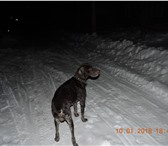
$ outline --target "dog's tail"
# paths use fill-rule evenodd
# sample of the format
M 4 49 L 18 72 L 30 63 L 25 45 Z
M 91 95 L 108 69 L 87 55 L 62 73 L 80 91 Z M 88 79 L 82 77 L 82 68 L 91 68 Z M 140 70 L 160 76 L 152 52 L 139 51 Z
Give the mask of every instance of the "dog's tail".
M 64 122 L 65 120 L 65 115 L 62 109 L 57 107 L 57 109 L 54 105 L 53 103 L 52 106 L 52 111 L 53 117 L 57 119 L 61 122 Z
M 62 109 L 58 112 L 58 118 L 60 122 L 64 122 L 65 120 L 65 115 Z

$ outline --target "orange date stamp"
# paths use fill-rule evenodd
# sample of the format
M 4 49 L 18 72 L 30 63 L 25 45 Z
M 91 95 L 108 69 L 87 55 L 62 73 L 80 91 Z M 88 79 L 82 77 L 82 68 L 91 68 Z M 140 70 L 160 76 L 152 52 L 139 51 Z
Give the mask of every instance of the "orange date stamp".
M 136 134 L 140 135 L 145 134 L 151 134 L 149 135 L 154 134 L 160 134 L 160 135 L 164 134 L 168 134 L 168 129 L 160 128 L 125 128 L 127 129 L 121 128 L 116 128 L 115 130 L 117 135 L 118 134 Z

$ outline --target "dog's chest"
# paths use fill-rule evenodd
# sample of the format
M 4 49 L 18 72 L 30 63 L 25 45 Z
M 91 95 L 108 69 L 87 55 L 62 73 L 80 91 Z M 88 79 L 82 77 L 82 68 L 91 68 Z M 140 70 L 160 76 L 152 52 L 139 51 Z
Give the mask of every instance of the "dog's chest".
M 77 100 L 79 100 L 86 97 L 86 89 L 84 88 L 78 88 L 77 93 Z
M 82 83 L 80 83 L 80 82 L 75 80 L 75 88 L 77 99 L 78 100 L 82 99 L 80 98 L 85 98 L 86 96 L 86 85 Z

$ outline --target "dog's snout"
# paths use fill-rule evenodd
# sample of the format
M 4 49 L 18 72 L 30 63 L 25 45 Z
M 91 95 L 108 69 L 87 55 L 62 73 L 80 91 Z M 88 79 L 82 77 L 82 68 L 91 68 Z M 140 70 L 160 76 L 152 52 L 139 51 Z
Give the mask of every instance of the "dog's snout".
M 101 75 L 100 74 L 100 70 L 98 69 L 97 69 L 97 74 Z
M 94 72 L 99 75 L 100 75 L 100 70 L 96 68 L 95 67 Z
M 90 77 L 94 77 L 92 78 L 97 77 L 100 75 L 100 70 L 96 68 L 93 68 L 92 73 L 91 71 Z
M 96 72 L 97 76 L 100 76 L 100 71 L 99 68 Z

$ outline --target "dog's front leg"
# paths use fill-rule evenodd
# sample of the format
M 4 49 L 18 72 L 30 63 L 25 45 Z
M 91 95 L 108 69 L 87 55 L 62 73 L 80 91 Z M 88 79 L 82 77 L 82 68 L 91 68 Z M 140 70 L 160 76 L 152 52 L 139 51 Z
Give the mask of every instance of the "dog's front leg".
M 60 121 L 59 123 L 58 119 L 54 119 L 55 127 L 56 132 L 55 136 L 55 140 L 57 143 L 60 139 L 59 132 L 59 127 Z
M 65 120 L 66 118 L 66 121 L 69 126 L 71 133 L 72 138 L 72 142 L 73 146 L 78 146 L 78 143 L 77 145 L 76 140 L 74 134 L 74 126 L 73 121 L 71 115 L 66 115 Z
M 75 117 L 78 117 L 79 115 L 77 111 L 77 103 L 78 102 L 74 103 L 74 113 Z
M 85 122 L 89 119 L 85 118 L 84 114 L 85 108 L 85 98 L 84 100 L 80 101 L 81 111 L 81 119 L 84 123 Z

